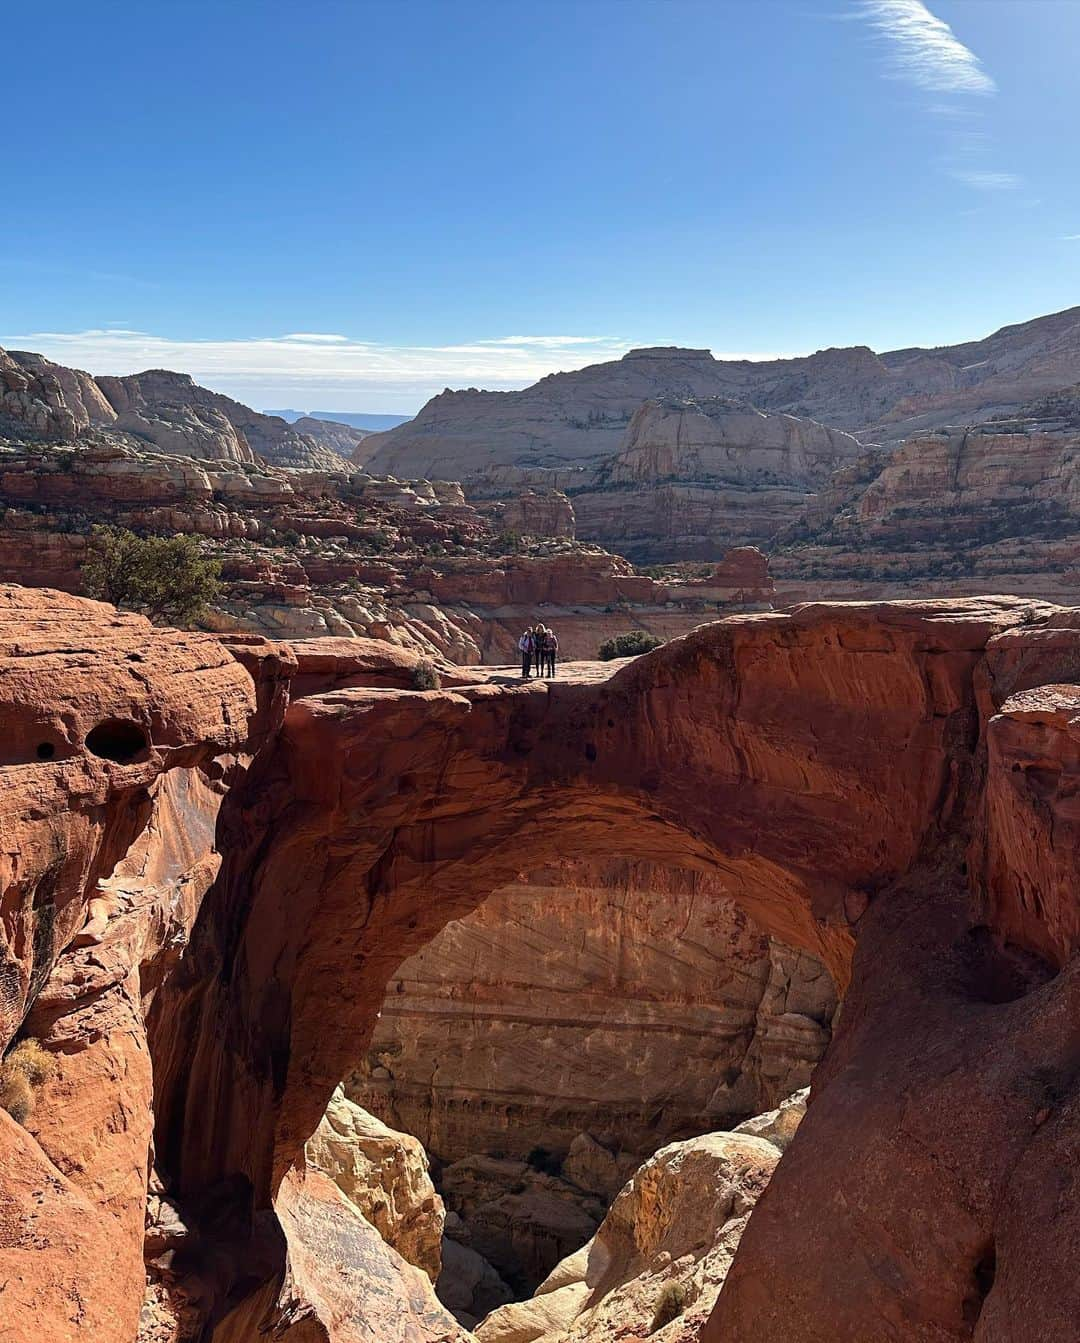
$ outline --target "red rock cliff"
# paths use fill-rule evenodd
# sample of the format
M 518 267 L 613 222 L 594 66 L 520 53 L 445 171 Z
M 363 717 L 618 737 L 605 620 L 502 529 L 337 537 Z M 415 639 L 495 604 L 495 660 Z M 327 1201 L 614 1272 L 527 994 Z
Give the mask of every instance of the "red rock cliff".
M 1076 1135 L 1075 846 L 1070 842 L 1080 636 L 1070 612 L 1014 599 L 812 607 L 715 623 L 630 664 L 582 665 L 551 686 L 481 674 L 438 692 L 407 689 L 408 658 L 391 674 L 319 651 L 174 633 L 60 594 L 4 589 L 0 700 L 4 731 L 3 1033 L 39 1037 L 58 1064 L 22 1125 L 0 1114 L 3 1302 L 15 1337 L 130 1343 L 143 1291 L 140 1255 L 153 1104 L 155 1180 L 179 1209 L 188 1232 L 175 1262 L 207 1327 L 232 1340 L 274 1327 L 279 1337 L 352 1340 L 348 1316 L 334 1313 L 331 1262 L 305 1248 L 306 1227 L 339 1247 L 290 1172 L 332 1091 L 368 1040 L 388 980 L 402 960 L 497 888 L 571 850 L 706 870 L 770 932 L 821 957 L 848 992 L 838 1032 L 816 1076 L 808 1115 L 747 1228 L 706 1340 L 1029 1340 L 1070 1337 L 1080 1306 L 1072 1255 L 1080 1234 L 1074 1200 L 1061 1196 Z

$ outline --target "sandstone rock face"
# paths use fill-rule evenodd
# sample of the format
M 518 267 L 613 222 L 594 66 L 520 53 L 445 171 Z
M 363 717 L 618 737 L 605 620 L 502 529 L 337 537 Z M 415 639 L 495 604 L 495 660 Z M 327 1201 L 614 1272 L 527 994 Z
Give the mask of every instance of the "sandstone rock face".
M 618 1339 L 651 1337 L 667 1343 L 696 1338 L 718 1296 L 750 1214 L 779 1160 L 779 1149 L 763 1138 L 720 1131 L 664 1147 L 635 1173 L 616 1199 L 591 1243 L 556 1269 L 531 1299 L 495 1310 L 476 1330 L 482 1343 L 612 1343 Z
M 363 447 L 364 441 L 371 435 L 371 431 L 334 421 L 308 416 L 302 416 L 292 422 L 293 431 L 324 445 L 346 461 L 361 467 L 365 466 L 369 455 Z
M 731 1127 L 806 1084 L 829 1039 L 836 990 L 820 961 L 770 940 L 723 893 L 722 884 L 693 874 L 625 862 L 596 867 L 568 862 L 502 889 L 466 919 L 452 923 L 393 977 L 363 1066 L 348 1082 L 349 1093 L 388 1122 L 418 1137 L 442 1162 L 495 1152 L 522 1162 L 537 1148 L 564 1163 L 575 1148 L 579 1166 L 591 1138 L 593 1160 L 609 1166 L 573 1181 L 610 1201 L 634 1166 L 662 1144 L 698 1131 Z
M 92 377 L 84 372 L 55 364 L 42 356 L 28 352 L 0 350 L 0 412 L 44 438 L 66 440 L 93 424 L 107 424 L 115 420 L 115 413 Z
M 436 1299 L 428 1278 L 389 1247 L 328 1176 L 309 1171 L 302 1175 L 290 1171 L 283 1182 L 274 1206 L 288 1247 L 284 1278 L 279 1288 L 254 1295 L 226 1315 L 214 1331 L 212 1343 L 244 1343 L 267 1336 L 290 1343 L 467 1343 L 470 1337 Z
M 646 401 L 632 417 L 620 450 L 597 470 L 594 484 L 574 491 L 574 507 L 581 536 L 610 545 L 636 559 L 712 558 L 728 546 L 765 542 L 781 529 L 826 481 L 832 471 L 859 457 L 860 446 L 852 436 L 791 415 L 764 413 L 745 403 L 720 397 L 689 401 L 670 397 Z
M 154 370 L 123 377 L 101 377 L 95 381 L 116 412 L 116 426 L 150 439 L 160 450 L 200 458 L 252 461 L 258 458 L 279 466 L 342 470 L 346 464 L 339 454 L 275 416 L 263 415 L 225 396 L 198 386 L 189 376 L 164 370 Z
M 123 377 L 94 377 L 79 370 L 66 368 L 30 352 L 0 350 L 0 413 L 17 429 L 22 426 L 32 436 L 69 442 L 93 425 L 110 432 L 130 433 L 165 452 L 194 458 L 250 462 L 260 458 L 278 466 L 325 469 L 348 469 L 347 459 L 330 441 L 334 431 L 324 428 L 311 435 L 277 417 L 264 415 L 194 383 L 189 376 L 160 369 Z M 338 437 L 344 436 L 351 449 L 357 443 L 349 426 L 334 426 Z
M 1070 1337 L 1080 1306 L 1073 1258 L 1080 1231 L 1075 1201 L 1061 1196 L 1076 1135 L 1077 984 L 1066 866 L 1076 858 L 1067 823 L 1075 790 L 1070 693 L 1080 681 L 1080 635 L 1074 613 L 1014 598 L 804 607 L 790 613 L 730 617 L 629 663 L 579 666 L 551 686 L 492 673 L 433 692 L 358 684 L 290 699 L 291 650 L 168 632 L 60 594 L 3 590 L 10 612 L 0 702 L 13 757 L 4 768 L 4 1035 L 34 1034 L 61 1068 L 36 1099 L 32 1131 L 2 1120 L 5 1322 L 17 1337 L 70 1339 L 80 1308 L 99 1343 L 132 1343 L 143 1296 L 142 1248 L 151 1122 L 156 1176 L 192 1241 L 161 1270 L 198 1310 L 203 1336 L 234 1343 L 264 1330 L 301 1339 L 396 1338 L 367 1325 L 362 1284 L 383 1283 L 401 1332 L 426 1315 L 430 1280 L 418 1270 L 364 1268 L 355 1248 L 359 1216 L 330 1181 L 297 1184 L 299 1158 L 337 1083 L 364 1049 L 394 970 L 445 926 L 518 878 L 573 851 L 711 871 L 772 935 L 816 954 L 848 989 L 838 1029 L 815 1077 L 813 1102 L 745 1230 L 702 1339 L 727 1343 L 864 1343 L 886 1326 L 902 1339 L 1024 1343 Z M 649 1221 L 643 1252 L 662 1257 L 691 1219 Z M 1051 843 L 1042 863 L 1030 827 Z
M 410 423 L 375 437 L 372 469 L 406 475 L 452 475 L 467 480 L 504 465 L 554 469 L 592 465 L 619 452 L 624 431 L 643 402 L 660 397 L 736 397 L 761 408 L 814 419 L 838 429 L 867 431 L 870 442 L 899 441 L 911 432 L 956 420 L 975 423 L 987 413 L 1080 382 L 1080 309 L 1075 308 L 1001 330 L 984 340 L 930 350 L 909 349 L 877 355 L 866 347 L 824 350 L 806 357 L 768 361 L 716 361 L 708 351 L 661 347 L 632 351 L 621 360 L 544 378 L 528 389 L 513 392 L 447 391 L 432 399 Z
M 576 534 L 576 521 L 574 509 L 568 497 L 560 490 L 527 489 L 520 494 L 505 501 L 498 515 L 499 523 L 509 531 L 531 536 L 572 537 Z
M 476 1155 L 451 1164 L 442 1172 L 440 1186 L 448 1206 L 457 1218 L 447 1233 L 481 1255 L 518 1296 L 527 1294 L 565 1257 L 589 1240 L 603 1216 L 607 1201 L 557 1176 L 531 1167 L 527 1162 Z
M 329 1176 L 378 1232 L 407 1262 L 423 1269 L 434 1282 L 440 1274 L 444 1207 L 429 1178 L 427 1156 L 420 1141 L 410 1135 L 394 1131 L 350 1101 L 340 1089 L 335 1092 L 319 1126 L 306 1145 L 307 1163 Z
M 204 894 L 218 871 L 212 831 L 236 756 L 245 746 L 256 705 L 250 676 L 212 636 L 153 630 L 146 620 L 58 593 L 0 588 L 0 822 L 5 852 L 0 871 L 4 917 L 0 934 L 0 1041 L 5 1048 L 17 1031 L 40 1040 L 56 1061 L 55 1073 L 36 1100 L 27 1133 L 0 1115 L 7 1149 L 0 1196 L 5 1232 L 0 1241 L 5 1323 L 16 1337 L 131 1339 L 135 1336 L 145 1280 L 141 1251 L 152 1123 L 152 1077 L 144 1014 L 163 978 L 180 957 Z
M 1080 426 L 1073 426 L 1068 417 L 1036 405 L 1022 417 L 914 437 L 893 451 L 870 454 L 835 475 L 803 514 L 781 532 L 774 567 L 784 592 L 795 595 L 815 586 L 841 594 L 870 590 L 885 596 L 918 586 L 931 590 L 961 585 L 982 590 L 1010 590 L 1050 598 L 1074 591 L 1080 564 Z

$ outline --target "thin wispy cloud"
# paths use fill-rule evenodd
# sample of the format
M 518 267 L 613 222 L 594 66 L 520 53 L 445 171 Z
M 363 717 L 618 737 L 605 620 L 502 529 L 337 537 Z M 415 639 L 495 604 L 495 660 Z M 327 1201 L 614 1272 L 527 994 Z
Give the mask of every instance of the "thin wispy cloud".
M 982 103 L 998 93 L 998 86 L 976 53 L 956 36 L 949 24 L 933 13 L 922 0 L 855 0 L 855 15 L 867 24 L 877 42 L 883 76 L 910 84 L 922 93 L 934 95 L 925 108 L 942 126 L 945 144 L 939 167 L 960 184 L 981 192 L 1004 192 L 1022 187 L 1023 179 L 1016 173 L 1000 170 L 993 161 L 994 147 L 982 121 Z
M 949 25 L 933 14 L 921 0 L 860 0 L 860 9 L 867 21 L 887 42 L 886 65 L 888 74 L 933 92 L 992 94 L 997 91 L 997 86 L 973 51 L 957 39 Z
M 1063 235 L 1061 239 L 1063 241 L 1080 241 L 1080 232 L 1075 234 L 1067 235 Z
M 1023 178 L 1010 172 L 988 171 L 954 167 L 951 172 L 956 179 L 979 190 L 994 191 L 1016 190 L 1023 185 Z
M 99 374 L 124 375 L 152 368 L 166 368 L 190 374 L 196 381 L 256 406 L 283 405 L 411 412 L 446 386 L 508 390 L 528 386 L 543 376 L 621 357 L 634 345 L 653 343 L 606 336 L 564 335 L 502 336 L 449 345 L 399 345 L 360 341 L 338 334 L 298 332 L 276 337 L 220 340 L 180 340 L 124 328 L 104 327 L 72 332 L 39 331 L 0 336 L 0 347 L 33 350 L 57 362 Z M 775 353 L 718 353 L 721 358 L 773 358 Z

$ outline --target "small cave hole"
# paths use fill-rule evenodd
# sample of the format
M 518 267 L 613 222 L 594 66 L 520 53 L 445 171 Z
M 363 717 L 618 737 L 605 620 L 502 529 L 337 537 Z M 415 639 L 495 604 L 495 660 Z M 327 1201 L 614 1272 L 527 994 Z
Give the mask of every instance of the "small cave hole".
M 85 741 L 86 748 L 98 757 L 119 763 L 129 763 L 146 751 L 149 743 L 145 730 L 138 724 L 129 720 L 109 719 L 94 727 L 87 735 Z
M 55 757 L 56 749 L 54 743 L 47 741 L 42 741 L 35 747 L 35 755 L 38 760 L 45 761 L 51 760 Z
M 994 1285 L 996 1274 L 996 1252 L 994 1244 L 991 1240 L 976 1262 L 973 1271 L 973 1286 L 963 1304 L 963 1314 L 966 1324 L 973 1325 L 979 1320 L 986 1299 Z
M 586 744 L 584 750 L 585 758 L 590 762 L 595 762 L 597 758 L 597 748 L 592 742 Z

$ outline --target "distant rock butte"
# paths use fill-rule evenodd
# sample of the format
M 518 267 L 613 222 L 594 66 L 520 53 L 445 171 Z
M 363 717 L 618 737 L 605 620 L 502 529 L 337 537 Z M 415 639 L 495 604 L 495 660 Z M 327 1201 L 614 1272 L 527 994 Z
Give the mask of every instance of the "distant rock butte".
M 165 453 L 197 458 L 252 462 L 259 458 L 282 467 L 344 468 L 346 459 L 328 443 L 325 430 L 317 438 L 300 432 L 279 417 L 263 415 L 229 398 L 197 385 L 189 375 L 157 369 L 122 377 L 97 377 L 52 363 L 36 353 L 0 350 L 0 413 L 46 440 L 70 441 L 84 431 L 95 427 L 104 433 L 127 433 Z
M 878 355 L 866 347 L 824 350 L 806 357 L 767 361 L 716 361 L 708 351 L 662 347 L 632 351 L 620 360 L 547 377 L 521 392 L 446 392 L 430 401 L 410 423 L 365 441 L 363 448 L 373 469 L 408 475 L 452 475 L 475 497 L 504 497 L 525 486 L 565 490 L 573 498 L 579 534 L 645 561 L 709 558 L 735 543 L 766 544 L 805 507 L 811 510 L 831 471 L 856 462 L 860 443 L 894 446 L 913 434 L 950 425 L 970 426 L 1066 388 L 1080 380 L 1080 308 L 1000 330 L 984 340 L 930 350 L 908 349 Z M 924 495 L 922 505 L 932 512 L 936 499 Z
M 644 400 L 669 396 L 688 398 L 736 397 L 763 409 L 816 419 L 834 428 L 864 433 L 873 441 L 898 441 L 914 430 L 941 425 L 952 415 L 973 420 L 1080 381 L 1080 307 L 1002 329 L 983 340 L 925 350 L 909 349 L 876 354 L 865 346 L 823 350 L 809 356 L 772 360 L 717 360 L 706 350 L 665 347 L 636 349 L 617 361 L 548 376 L 521 392 L 447 391 L 432 399 L 411 422 L 376 437 L 373 468 L 408 475 L 449 475 L 469 481 L 498 463 L 559 469 L 590 466 L 617 453 L 630 420 Z

